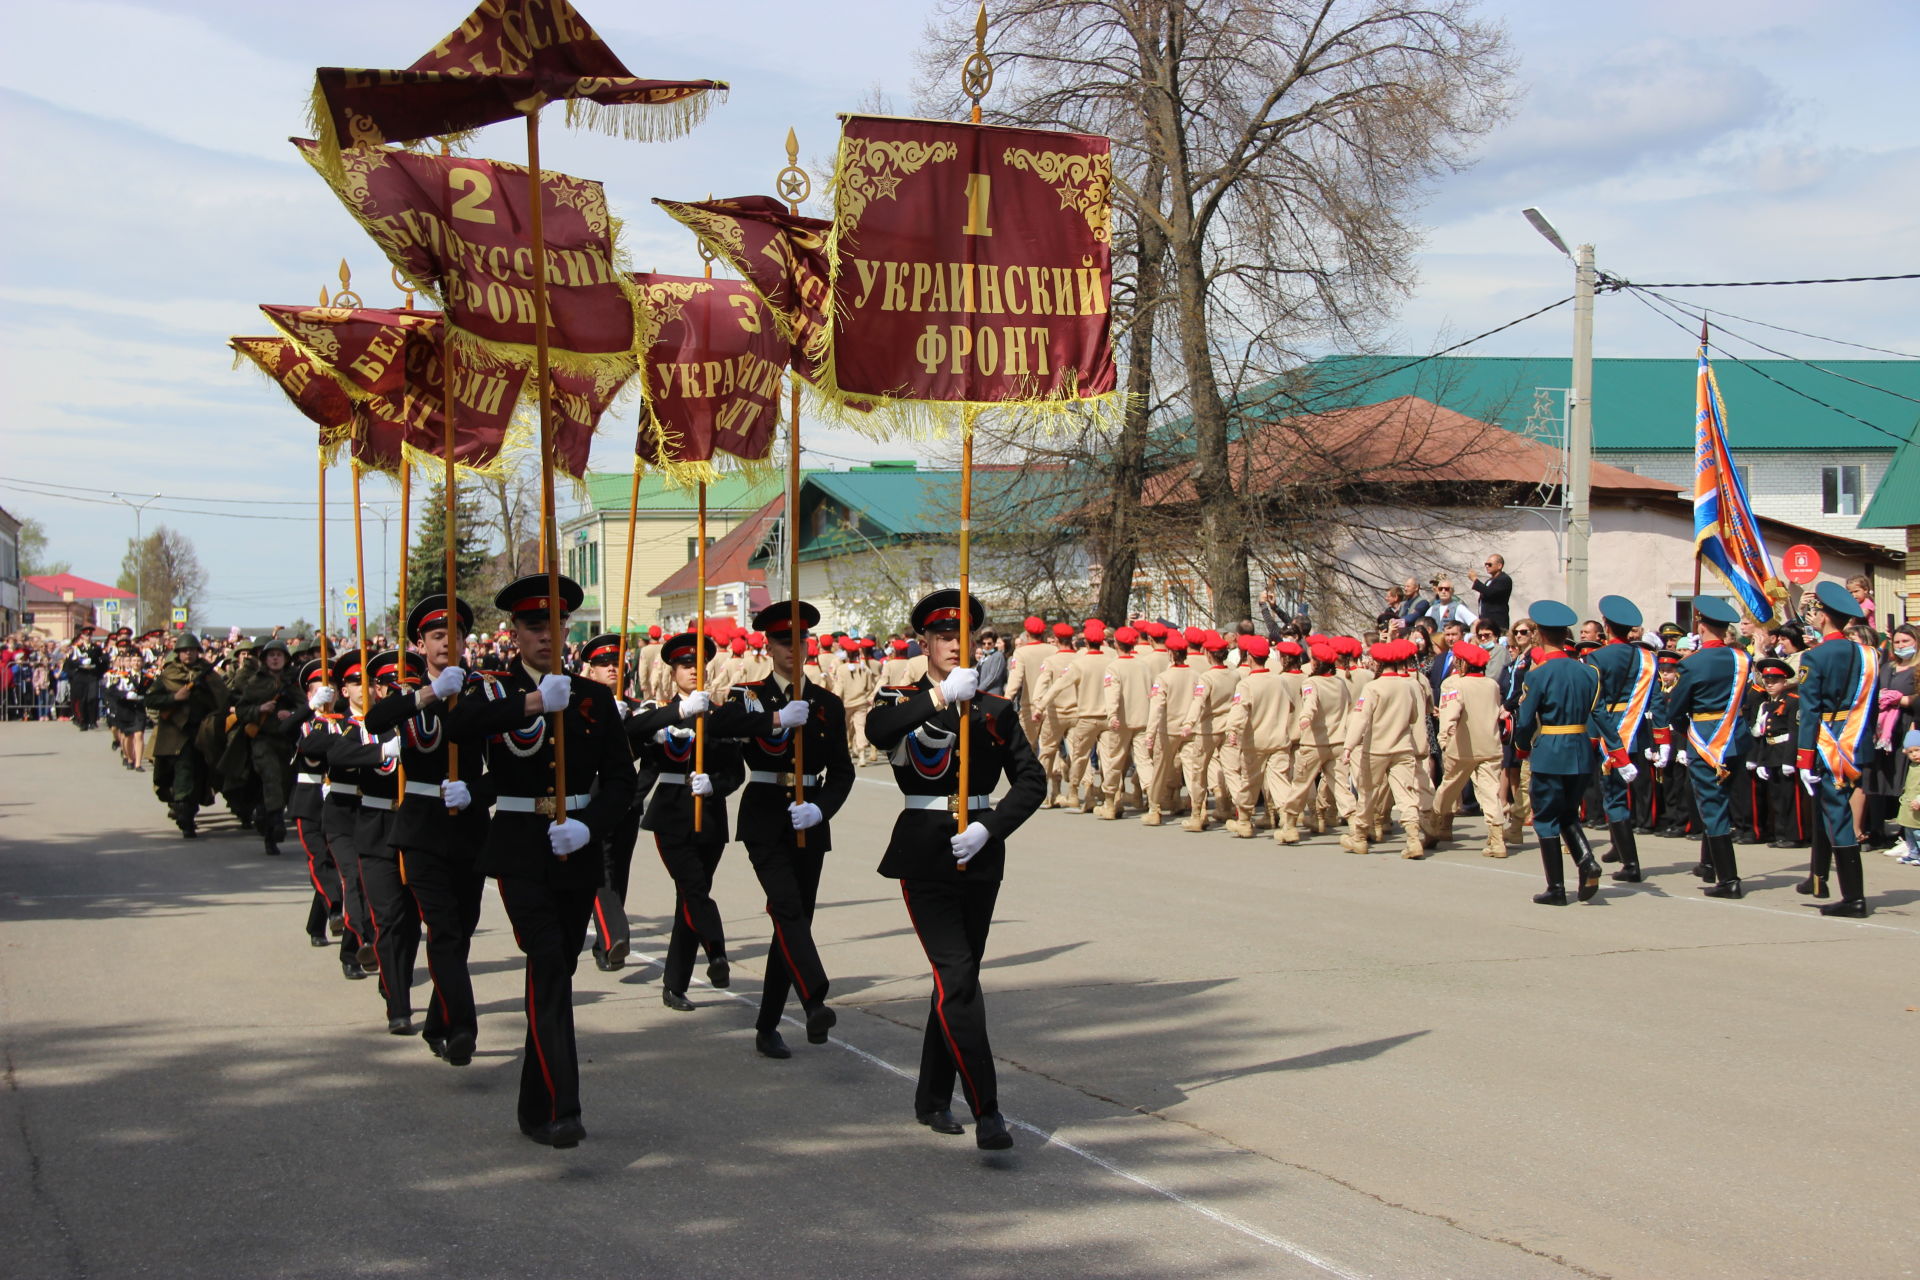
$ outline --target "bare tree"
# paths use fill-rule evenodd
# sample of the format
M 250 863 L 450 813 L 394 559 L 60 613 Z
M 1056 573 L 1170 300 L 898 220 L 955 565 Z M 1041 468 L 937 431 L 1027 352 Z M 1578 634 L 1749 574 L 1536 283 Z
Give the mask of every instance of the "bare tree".
M 36 518 L 25 518 L 20 521 L 17 537 L 18 569 L 20 577 L 63 574 L 71 571 L 71 562 L 66 560 L 47 560 L 48 538 L 43 524 Z
M 1165 281 L 1139 270 L 1137 286 L 1159 286 L 1135 308 L 1168 305 L 1182 378 L 1162 395 L 1185 412 L 1183 446 L 1193 459 L 1197 549 L 1216 620 L 1249 613 L 1250 516 L 1229 447 L 1251 418 L 1267 422 L 1281 412 L 1273 382 L 1316 344 L 1365 345 L 1413 283 L 1414 213 L 1430 180 L 1465 163 L 1467 141 L 1503 118 L 1509 72 L 1502 30 L 1477 20 L 1470 0 L 1055 0 L 1005 0 L 994 6 L 989 50 L 1001 77 L 986 105 L 990 121 L 1106 132 L 1114 141 L 1114 192 L 1119 218 L 1141 229 L 1138 251 L 1151 255 L 1152 235 L 1165 238 Z M 971 0 L 951 0 L 923 50 L 923 110 L 951 115 L 957 105 L 957 68 L 971 50 Z M 1143 463 L 1113 467 L 1116 488 L 1154 467 L 1150 437 L 1122 435 L 1121 454 L 1138 447 Z M 1147 329 L 1142 371 L 1130 369 L 1129 379 L 1158 383 Z M 1108 519 L 1124 524 L 1128 504 L 1115 500 Z M 1142 531 L 1134 528 L 1124 545 L 1141 546 Z
M 166 616 L 172 607 L 194 608 L 204 596 L 208 578 L 191 540 L 181 532 L 162 525 L 137 543 L 129 538 L 117 584 L 120 589 L 138 592 L 137 612 L 143 623 L 152 618 Z
M 539 528 L 540 493 L 537 454 L 527 449 L 504 454 L 497 475 L 477 476 L 463 483 L 461 488 L 484 495 L 484 503 L 475 503 L 485 511 L 477 526 L 501 543 L 500 574 L 502 583 L 534 571 L 536 566 L 525 554 L 529 547 L 536 547 Z

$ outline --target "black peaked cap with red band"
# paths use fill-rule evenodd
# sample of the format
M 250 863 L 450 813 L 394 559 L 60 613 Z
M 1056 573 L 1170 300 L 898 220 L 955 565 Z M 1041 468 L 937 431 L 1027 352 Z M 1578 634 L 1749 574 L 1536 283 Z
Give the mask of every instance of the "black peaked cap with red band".
M 782 600 L 771 604 L 754 615 L 751 629 L 763 632 L 770 636 L 787 637 L 793 632 L 791 609 L 795 602 Z M 797 605 L 799 619 L 802 628 L 809 631 L 818 625 L 821 616 L 817 607 L 801 600 Z
M 425 678 L 426 664 L 423 656 L 412 651 L 386 650 L 369 657 L 369 665 L 375 683 L 387 686 L 406 685 L 411 687 L 421 684 Z
M 712 661 L 717 654 L 717 644 L 710 635 L 703 636 L 693 631 L 677 633 L 663 641 L 660 660 L 670 665 L 691 653 L 697 640 L 704 641 L 705 656 L 708 661 Z
M 914 607 L 910 616 L 911 627 L 916 633 L 941 632 L 958 632 L 960 622 L 960 592 L 956 589 L 941 589 L 924 596 Z M 977 596 L 970 595 L 967 603 L 970 620 L 970 631 L 975 631 L 985 625 L 986 614 Z
M 434 593 L 423 598 L 412 608 L 407 621 L 407 639 L 417 642 L 426 631 L 447 628 L 447 600 L 444 593 Z M 459 620 L 458 633 L 463 636 L 473 630 L 474 612 L 465 598 L 456 601 Z
M 616 660 L 620 651 L 621 638 L 618 633 L 606 633 L 590 637 L 581 647 L 579 657 L 582 664 L 589 664 L 601 659 Z
M 355 647 L 346 650 L 336 655 L 332 664 L 329 683 L 337 687 L 349 681 L 360 681 L 362 668 L 359 648 Z
M 544 572 L 524 576 L 506 585 L 495 596 L 493 607 L 518 618 L 545 617 L 550 612 L 549 577 Z M 578 610 L 584 599 L 584 591 L 578 583 L 563 575 L 558 578 L 562 616 L 569 615 Z

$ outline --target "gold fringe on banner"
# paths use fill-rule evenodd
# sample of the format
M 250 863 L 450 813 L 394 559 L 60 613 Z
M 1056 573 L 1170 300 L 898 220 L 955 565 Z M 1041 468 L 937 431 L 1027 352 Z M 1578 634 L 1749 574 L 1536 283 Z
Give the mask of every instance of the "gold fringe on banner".
M 663 103 L 604 104 L 583 98 L 564 99 L 564 118 L 567 125 L 635 142 L 657 142 L 670 141 L 685 135 L 703 123 L 716 100 L 724 102 L 729 94 L 726 86 Z

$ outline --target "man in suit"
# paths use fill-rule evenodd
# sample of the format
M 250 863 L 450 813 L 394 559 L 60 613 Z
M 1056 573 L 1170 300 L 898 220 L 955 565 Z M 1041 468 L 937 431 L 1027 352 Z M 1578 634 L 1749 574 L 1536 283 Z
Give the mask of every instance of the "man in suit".
M 1503 633 L 1510 627 L 1510 603 L 1513 584 L 1511 577 L 1504 571 L 1504 557 L 1496 553 L 1487 555 L 1482 567 L 1487 576 L 1483 581 L 1478 575 L 1471 575 L 1470 585 L 1478 593 L 1481 619 L 1494 624 L 1499 632 Z
M 841 700 L 804 672 L 796 689 L 791 680 L 793 653 L 805 650 L 809 630 L 819 623 L 819 610 L 805 601 L 778 601 L 754 616 L 752 626 L 766 635 L 773 672 L 761 681 L 736 686 L 737 698 L 709 712 L 710 733 L 742 740 L 747 782 L 738 805 L 735 830 L 766 893 L 766 909 L 774 930 L 756 1026 L 756 1050 L 771 1059 L 792 1057 L 778 1029 L 790 988 L 800 995 L 809 1044 L 824 1044 L 838 1017 L 826 1003 L 829 981 L 811 931 L 825 855 L 831 850 L 831 821 L 850 793 L 856 773 L 848 750 L 845 709 Z
M 517 1106 L 520 1130 L 534 1141 L 558 1148 L 574 1147 L 584 1138 L 572 1010 L 572 981 L 605 867 L 596 845 L 630 808 L 635 782 L 635 766 L 610 688 L 583 678 L 558 673 L 563 639 L 550 628 L 549 576 L 536 573 L 506 585 L 493 604 L 509 616 L 518 657 L 505 672 L 472 675 L 457 704 L 446 712 L 447 731 L 457 739 L 484 734 L 486 767 L 496 808 L 480 858 L 480 871 L 494 878 L 526 963 L 527 1035 Z M 559 577 L 561 618 L 578 608 L 584 596 L 577 582 Z M 555 721 L 565 732 L 566 775 L 556 781 Z
M 1567 656 L 1565 649 L 1578 619 L 1572 608 L 1558 601 L 1537 601 L 1528 615 L 1540 637 L 1522 681 L 1522 694 L 1513 725 L 1513 744 L 1530 765 L 1529 793 L 1548 889 L 1533 899 L 1541 905 L 1567 905 L 1561 844 L 1574 856 L 1579 875 L 1578 900 L 1585 902 L 1596 896 L 1602 871 L 1581 828 L 1579 810 L 1587 779 L 1594 767 L 1594 742 L 1603 743 L 1608 760 L 1628 782 L 1637 774 L 1611 725 L 1598 717 L 1601 683 L 1598 671 Z
M 1830 581 L 1820 583 L 1816 590 L 1823 639 L 1802 656 L 1795 768 L 1802 785 L 1816 801 L 1810 876 L 1796 888 L 1800 894 L 1826 898 L 1829 867 L 1838 871 L 1840 899 L 1820 908 L 1822 915 L 1858 918 L 1868 916 L 1858 836 L 1851 811 L 1852 795 L 1871 756 L 1879 653 L 1848 638 L 1845 627 L 1865 617 L 1860 603 L 1843 587 Z
M 950 1110 L 956 1079 L 975 1118 L 977 1148 L 1006 1150 L 1013 1140 L 998 1106 L 995 1066 L 987 1032 L 979 975 L 1006 858 L 1006 840 L 1039 806 L 1048 784 L 1008 700 L 976 693 L 977 673 L 960 664 L 960 594 L 949 588 L 928 594 L 913 608 L 912 623 L 928 659 L 928 671 L 910 686 L 885 689 L 868 721 L 868 738 L 890 758 L 904 801 L 878 872 L 900 881 L 909 917 L 933 970 L 934 982 L 915 1097 L 916 1119 L 940 1134 L 965 1132 Z M 956 747 L 963 713 L 969 718 L 968 792 L 961 797 Z M 984 624 L 984 612 L 976 599 L 968 600 L 972 628 Z M 996 805 L 991 797 L 1004 774 L 1010 790 Z
M 1745 652 L 1727 644 L 1728 633 L 1740 615 L 1725 601 L 1703 596 L 1694 599 L 1698 645 L 1680 664 L 1680 677 L 1665 701 L 1667 727 L 1682 739 L 1703 839 L 1703 877 L 1713 879 L 1705 895 L 1730 899 L 1743 897 L 1732 835 L 1732 809 L 1728 790 L 1734 781 L 1745 781 L 1740 759 L 1744 730 L 1742 706 L 1749 682 L 1752 661 Z

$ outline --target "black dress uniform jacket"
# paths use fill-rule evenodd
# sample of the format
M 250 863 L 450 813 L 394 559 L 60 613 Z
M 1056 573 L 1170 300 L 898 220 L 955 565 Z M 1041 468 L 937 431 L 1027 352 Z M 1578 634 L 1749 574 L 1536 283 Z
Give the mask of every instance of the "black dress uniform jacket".
M 702 829 L 696 838 L 693 828 L 694 797 L 686 781 L 671 781 L 694 773 L 694 725 L 681 719 L 678 697 L 658 706 L 650 705 L 625 720 L 627 735 L 644 772 L 656 777 L 639 828 L 667 836 L 723 844 L 729 839 L 725 798 L 740 788 L 746 777 L 740 742 L 721 737 L 711 724 L 714 713 L 729 711 L 742 700 L 738 689 L 710 710 L 704 753 L 705 770 L 714 790 L 702 803 Z M 676 732 L 666 744 L 654 740 L 661 730 L 684 731 L 684 738 Z
M 809 703 L 809 718 L 803 729 L 803 763 L 808 778 L 820 777 L 820 786 L 808 785 L 804 799 L 820 808 L 823 821 L 805 832 L 807 850 L 820 854 L 831 850 L 831 820 L 848 798 L 856 775 L 847 744 L 845 707 L 839 697 L 802 675 L 802 699 Z M 771 674 L 758 682 L 736 686 L 727 702 L 709 712 L 709 732 L 741 740 L 742 764 L 747 771 L 786 775 L 793 769 L 792 731 L 775 729 L 773 714 L 790 700 L 784 680 Z M 735 838 L 749 844 L 790 843 L 795 835 L 786 806 L 791 802 L 791 785 L 748 780 L 739 805 Z
M 477 855 L 484 838 L 490 800 L 481 742 L 477 738 L 454 743 L 442 714 L 447 707 L 438 701 L 421 710 L 414 695 L 383 698 L 366 716 L 367 729 L 378 738 L 397 731 L 402 741 L 401 761 L 408 793 L 394 811 L 387 840 L 391 846 L 404 850 Z M 473 802 L 459 813 L 449 813 L 439 794 L 439 784 L 446 779 L 449 743 L 461 747 L 461 771 Z

